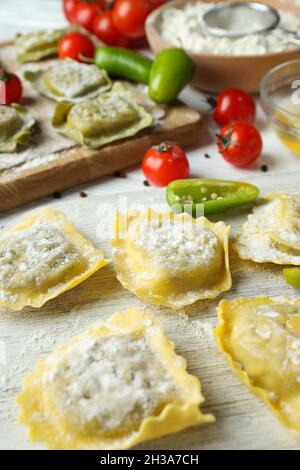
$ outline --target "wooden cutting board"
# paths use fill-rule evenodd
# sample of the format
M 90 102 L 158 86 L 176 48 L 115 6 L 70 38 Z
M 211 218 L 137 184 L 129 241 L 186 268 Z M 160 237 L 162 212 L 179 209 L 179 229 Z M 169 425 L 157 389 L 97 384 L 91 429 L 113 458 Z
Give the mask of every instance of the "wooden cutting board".
M 117 142 L 97 150 L 92 150 L 75 144 L 71 141 L 59 135 L 51 127 L 51 119 L 55 103 L 43 97 L 38 96 L 28 84 L 24 84 L 24 96 L 22 104 L 26 105 L 37 118 L 39 130 L 33 138 L 34 145 L 27 147 L 16 153 L 10 154 L 0 154 L 0 212 L 17 207 L 42 197 L 95 179 L 101 176 L 110 174 L 141 162 L 146 150 L 152 145 L 158 144 L 163 140 L 173 141 L 184 147 L 191 147 L 199 144 L 203 125 L 203 118 L 198 112 L 179 103 L 173 106 L 168 107 L 164 118 L 153 127 L 145 130 L 133 138 Z M 45 66 L 54 61 L 45 61 L 39 64 L 28 64 L 21 66 L 14 61 L 15 53 L 14 48 L 9 42 L 0 46 L 0 62 L 9 70 L 14 71 L 21 76 L 24 70 Z
M 194 305 L 176 312 L 167 309 L 144 304 L 128 291 L 124 290 L 116 278 L 113 266 L 109 264 L 79 286 L 49 302 L 39 310 L 28 308 L 21 312 L 13 313 L 6 311 L 0 311 L 0 449 L 36 449 L 43 446 L 30 443 L 27 438 L 27 430 L 17 423 L 17 409 L 14 396 L 20 391 L 22 379 L 34 366 L 39 356 L 52 351 L 56 344 L 61 344 L 101 319 L 105 319 L 113 313 L 131 307 L 139 307 L 153 312 L 164 326 L 166 333 L 175 343 L 176 351 L 187 359 L 188 370 L 200 378 L 206 400 L 202 411 L 215 414 L 216 423 L 202 427 L 196 426 L 182 432 L 140 445 L 140 449 L 300 449 L 300 439 L 292 435 L 275 417 L 265 404 L 243 386 L 235 377 L 217 347 L 211 330 L 217 323 L 216 308 L 221 298 L 231 299 L 238 296 L 279 295 L 299 296 L 299 292 L 286 285 L 282 278 L 280 266 L 262 266 L 240 260 L 230 250 L 230 259 L 233 282 L 232 289 L 215 300 L 198 302 Z M 157 189 L 98 197 L 90 195 L 85 199 L 78 199 L 76 205 L 69 200 L 52 201 L 51 206 L 64 211 L 82 232 L 110 257 L 111 253 L 109 233 L 115 209 L 126 200 L 129 208 L 134 204 L 142 204 L 155 208 L 160 204 L 166 209 L 164 192 Z M 266 191 L 283 191 L 293 194 L 299 194 L 300 171 L 271 177 L 263 175 L 248 180 L 260 187 L 263 195 Z M 215 221 L 222 219 L 232 226 L 232 239 L 240 230 L 250 209 L 244 208 L 213 217 Z M 0 234 L 10 225 L 16 222 L 16 214 L 11 214 L 1 219 L 1 225 L 5 225 Z

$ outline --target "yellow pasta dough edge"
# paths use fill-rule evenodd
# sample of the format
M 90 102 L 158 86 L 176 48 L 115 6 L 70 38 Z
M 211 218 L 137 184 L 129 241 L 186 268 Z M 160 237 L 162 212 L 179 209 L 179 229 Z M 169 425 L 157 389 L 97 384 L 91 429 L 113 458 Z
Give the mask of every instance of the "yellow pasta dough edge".
M 175 309 L 179 309 L 201 300 L 216 298 L 223 292 L 228 291 L 232 286 L 232 281 L 229 260 L 229 238 L 231 226 L 221 221 L 213 223 L 203 216 L 196 219 L 186 213 L 178 214 L 171 212 L 166 212 L 158 213 L 149 208 L 146 212 L 141 213 L 137 212 L 130 214 L 122 214 L 117 211 L 115 227 L 116 238 L 112 243 L 113 248 L 123 250 L 121 254 L 119 253 L 118 258 L 121 257 L 121 263 L 125 266 L 125 257 L 124 253 L 125 249 L 123 240 L 119 238 L 120 227 L 127 230 L 130 224 L 137 216 L 141 215 L 146 219 L 147 216 L 150 221 L 150 216 L 159 219 L 164 219 L 168 220 L 173 219 L 185 220 L 197 224 L 204 224 L 204 227 L 210 229 L 217 235 L 223 246 L 225 268 L 221 279 L 216 284 L 209 294 L 200 294 L 192 298 L 175 303 L 168 301 L 164 296 L 149 296 L 144 291 L 139 294 L 139 289 L 133 289 L 130 280 L 128 281 L 125 275 L 128 269 L 117 269 L 117 276 L 123 287 L 131 292 L 138 297 L 150 303 L 159 305 Z
M 44 367 L 44 359 L 39 359 L 34 371 L 27 375 L 23 383 L 23 391 L 17 396 L 16 400 L 21 409 L 18 422 L 29 427 L 29 436 L 32 441 L 44 441 L 50 449 L 121 450 L 130 448 L 142 442 L 177 432 L 193 425 L 215 422 L 214 416 L 210 414 L 204 415 L 198 406 L 204 402 L 204 398 L 201 392 L 201 384 L 199 379 L 186 371 L 186 361 L 182 356 L 177 356 L 174 350 L 174 344 L 165 336 L 162 328 L 156 321 L 153 316 L 135 309 L 130 309 L 126 311 L 115 313 L 105 322 L 88 330 L 87 334 L 94 336 L 100 336 L 112 331 L 118 332 L 123 331 L 130 333 L 140 331 L 147 335 L 147 329 L 151 328 L 150 339 L 152 347 L 158 352 L 160 358 L 168 369 L 175 381 L 189 397 L 183 404 L 167 404 L 158 416 L 151 416 L 143 419 L 138 431 L 133 431 L 131 435 L 113 441 L 102 439 L 86 443 L 75 438 L 73 441 L 61 439 L 57 430 L 48 421 L 36 419 L 43 411 L 41 402 L 42 390 L 39 380 L 42 375 Z M 53 353 L 58 353 L 71 344 L 79 340 L 82 335 L 78 335 L 68 343 L 55 349 Z
M 80 231 L 76 229 L 74 225 L 69 221 L 61 211 L 46 207 L 30 214 L 22 221 L 17 225 L 13 227 L 0 238 L 0 241 L 8 237 L 10 233 L 18 232 L 30 227 L 36 222 L 40 220 L 53 221 L 58 222 L 61 226 L 62 230 L 66 235 L 68 239 L 75 242 L 80 248 L 82 254 L 86 248 L 87 248 L 93 251 L 93 256 L 97 255 L 99 259 L 95 262 L 91 268 L 76 276 L 65 284 L 63 288 L 58 289 L 47 295 L 42 294 L 33 299 L 25 297 L 21 297 L 19 301 L 15 302 L 4 299 L 0 299 L 0 306 L 17 311 L 21 310 L 26 306 L 38 308 L 42 307 L 48 301 L 77 286 L 97 271 L 109 263 L 109 260 L 105 260 L 101 251 L 96 249 L 93 244 L 82 235 Z
M 270 263 L 278 265 L 291 265 L 296 266 L 300 265 L 300 261 L 296 262 L 283 257 L 275 260 L 269 261 L 259 259 L 254 256 L 253 257 L 242 255 L 240 250 L 239 245 L 245 245 L 239 241 L 243 238 L 243 234 L 237 234 L 236 241 L 233 245 L 234 250 L 235 250 L 240 258 L 244 260 L 248 260 L 252 261 L 256 263 L 263 264 Z M 280 193 L 268 192 L 263 198 L 266 202 L 270 202 L 281 197 L 288 196 L 284 193 Z M 274 241 L 287 247 L 288 248 L 294 248 L 296 246 L 271 233 L 271 237 Z M 286 209 L 286 203 L 285 206 L 281 208 L 280 215 L 280 220 L 284 220 L 287 216 L 288 211 Z M 261 233 L 256 235 L 256 237 L 260 237 L 265 235 L 265 233 Z M 255 214 L 256 206 L 253 211 L 247 216 Z M 248 221 L 243 224 L 243 230 L 246 225 Z M 295 248 L 300 250 L 300 244 Z
M 275 415 L 280 422 L 290 429 L 292 429 L 300 432 L 300 427 L 296 428 L 290 424 L 289 420 L 282 415 L 270 400 L 267 393 L 261 388 L 253 385 L 250 380 L 246 371 L 243 370 L 241 365 L 238 361 L 234 360 L 230 353 L 226 351 L 226 347 L 223 341 L 226 329 L 226 321 L 223 313 L 226 312 L 228 306 L 232 306 L 233 301 L 236 304 L 243 302 L 255 302 L 259 305 L 264 304 L 272 305 L 275 301 L 271 298 L 260 296 L 262 297 L 250 298 L 246 298 L 240 297 L 236 298 L 232 301 L 222 300 L 217 307 L 218 323 L 217 327 L 214 330 L 215 339 L 219 348 L 226 359 L 231 369 L 236 376 L 242 383 L 247 388 L 263 401 Z M 300 305 L 300 298 L 296 303 Z M 230 310 L 228 310 L 229 314 Z
M 244 243 L 241 243 L 242 235 L 237 235 L 236 240 L 236 242 L 232 244 L 234 251 L 238 254 L 239 258 L 246 261 L 250 261 L 259 264 L 272 264 L 286 266 L 290 265 L 293 266 L 300 266 L 300 261 L 298 262 L 282 257 L 275 260 L 264 260 L 254 257 L 256 256 L 251 256 L 243 255 L 240 250 L 240 246 L 244 246 Z M 281 239 L 280 238 L 273 235 L 271 238 L 276 242 L 283 244 Z M 259 234 L 255 236 L 258 237 L 256 238 L 265 236 L 263 235 L 265 234 Z M 291 247 L 288 243 L 284 243 L 287 248 L 291 248 Z

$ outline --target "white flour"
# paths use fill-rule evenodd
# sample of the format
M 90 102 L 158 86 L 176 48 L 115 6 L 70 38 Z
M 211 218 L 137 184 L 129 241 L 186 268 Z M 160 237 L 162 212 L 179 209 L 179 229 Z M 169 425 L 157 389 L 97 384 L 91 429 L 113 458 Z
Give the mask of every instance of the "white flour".
M 18 232 L 10 234 L 5 240 L 2 240 L 0 252 L 0 277 L 1 287 L 16 289 L 20 287 L 41 287 L 55 279 L 58 273 L 63 273 L 81 259 L 75 247 L 70 243 L 62 232 L 59 226 L 42 223 L 36 223 L 34 226 Z
M 287 34 L 283 33 L 279 36 L 271 34 L 252 34 L 236 39 L 221 37 L 217 37 L 209 34 L 205 31 L 202 20 L 203 13 L 217 4 L 214 3 L 206 4 L 200 1 L 194 4 L 189 3 L 182 9 L 173 8 L 171 7 L 165 10 L 162 16 L 160 28 L 160 33 L 163 38 L 175 46 L 182 47 L 193 52 L 198 53 L 221 55 L 262 55 L 267 53 L 278 52 L 296 47 L 287 42 Z M 281 18 L 281 26 L 288 30 L 293 30 L 300 29 L 300 16 L 290 12 L 283 11 L 279 11 Z
M 137 245 L 147 250 L 152 256 L 155 261 L 165 268 L 169 269 L 174 274 L 181 271 L 183 266 L 192 269 L 198 266 L 203 266 L 208 267 L 218 259 L 222 257 L 219 240 L 213 231 L 205 229 L 201 226 L 199 231 L 198 226 L 194 224 L 175 222 L 161 224 L 157 221 L 152 221 L 151 224 L 142 225 L 141 230 L 140 237 L 136 242 Z
M 159 361 L 149 344 L 147 338 L 124 335 L 120 335 L 96 338 L 84 334 L 79 342 L 70 346 L 64 356 L 49 355 L 46 361 L 49 370 L 44 379 L 46 387 L 57 386 L 57 394 L 56 398 L 58 405 L 70 412 L 76 425 L 83 429 L 86 424 L 95 422 L 108 432 L 140 423 L 143 418 L 152 414 L 156 407 L 165 403 L 173 397 L 179 396 L 174 382 L 171 376 Z

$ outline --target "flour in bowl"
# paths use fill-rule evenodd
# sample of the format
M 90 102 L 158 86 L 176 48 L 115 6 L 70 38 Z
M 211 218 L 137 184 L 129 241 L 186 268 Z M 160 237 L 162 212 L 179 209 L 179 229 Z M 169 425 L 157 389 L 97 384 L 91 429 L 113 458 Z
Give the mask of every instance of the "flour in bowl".
M 234 39 L 225 37 L 216 37 L 206 32 L 202 19 L 204 13 L 209 9 L 217 5 L 217 3 L 205 3 L 200 1 L 193 4 L 188 2 L 183 9 L 172 7 L 168 8 L 162 13 L 160 28 L 160 33 L 163 38 L 174 46 L 181 47 L 195 53 L 199 53 L 219 55 L 231 55 L 235 56 L 260 55 L 282 51 L 295 48 L 295 45 L 288 43 L 288 34 L 277 28 L 275 33 L 270 33 L 250 34 L 246 36 Z M 296 30 L 300 29 L 300 15 L 290 12 L 278 10 L 281 18 L 280 26 L 287 30 Z

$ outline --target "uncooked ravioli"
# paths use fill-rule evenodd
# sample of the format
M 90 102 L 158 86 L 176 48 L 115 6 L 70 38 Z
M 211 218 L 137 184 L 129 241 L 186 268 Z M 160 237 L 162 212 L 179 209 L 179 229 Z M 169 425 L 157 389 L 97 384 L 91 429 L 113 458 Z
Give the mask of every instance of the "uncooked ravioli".
M 53 30 L 51 29 L 46 29 L 38 31 L 35 31 L 24 34 L 19 34 L 16 36 L 15 43 L 17 54 L 17 60 L 21 63 L 38 61 L 45 58 L 57 54 L 58 45 L 61 38 L 69 32 L 77 27 L 73 25 L 69 28 Z
M 89 65 L 77 62 L 71 59 L 66 59 L 48 67 L 33 71 L 25 71 L 24 76 L 38 92 L 56 101 L 61 102 L 66 101 L 75 103 L 95 97 L 101 93 L 107 91 L 111 88 L 112 84 L 106 72 L 100 69 L 95 65 Z
M 238 298 L 232 301 L 222 300 L 219 305 L 218 310 L 219 323 L 215 331 L 218 344 L 234 372 L 244 385 L 261 398 L 271 409 L 283 424 L 290 428 L 300 431 L 300 300 L 287 297 L 271 298 L 259 297 L 257 298 Z
M 114 314 L 104 323 L 99 323 L 62 346 L 55 349 L 53 353 L 39 360 L 33 372 L 26 377 L 23 390 L 16 399 L 21 409 L 20 422 L 29 427 L 31 439 L 45 442 L 50 449 L 85 449 L 90 450 L 113 449 L 127 449 L 140 442 L 172 433 L 193 425 L 214 422 L 214 416 L 202 414 L 199 405 L 204 401 L 199 379 L 187 373 L 185 360 L 174 352 L 174 345 L 166 337 L 154 318 L 146 313 L 133 309 Z
M 260 205 L 254 209 L 253 214 L 248 215 L 248 221 L 244 224 L 242 233 L 238 235 L 235 247 L 240 257 L 246 259 L 261 263 L 268 262 L 285 265 L 300 265 L 300 196 L 292 195 L 268 193 Z
M 85 239 L 81 233 L 67 220 L 61 212 L 48 208 L 44 208 L 31 214 L 22 222 L 4 234 L 0 240 L 0 306 L 10 308 L 14 310 L 20 310 L 26 306 L 41 307 L 49 300 L 74 287 L 82 282 L 107 263 L 100 251 L 95 249 L 91 242 Z
M 9 106 L 0 105 L 0 153 L 15 152 L 19 145 L 26 143 L 29 139 L 31 130 L 35 123 L 35 120 L 31 113 L 24 107 L 17 104 L 13 104 Z
M 56 106 L 52 122 L 53 127 L 62 134 L 79 143 L 92 148 L 99 148 L 109 143 L 133 136 L 143 129 L 151 126 L 153 120 L 151 115 L 145 111 L 143 107 L 138 105 L 131 94 L 124 89 L 120 83 L 115 83 L 112 90 L 101 94 L 93 99 L 85 100 L 79 103 L 60 103 Z
M 170 212 L 161 214 L 149 211 L 125 215 L 118 214 L 116 226 L 116 238 L 113 242 L 113 256 L 118 278 L 124 287 L 128 289 L 137 296 L 149 302 L 174 308 L 179 308 L 201 299 L 212 298 L 231 288 L 231 280 L 228 255 L 228 248 L 229 228 L 222 222 L 214 224 L 203 217 L 196 220 L 187 214 L 176 215 Z M 123 234 L 123 227 L 128 227 L 127 233 Z

